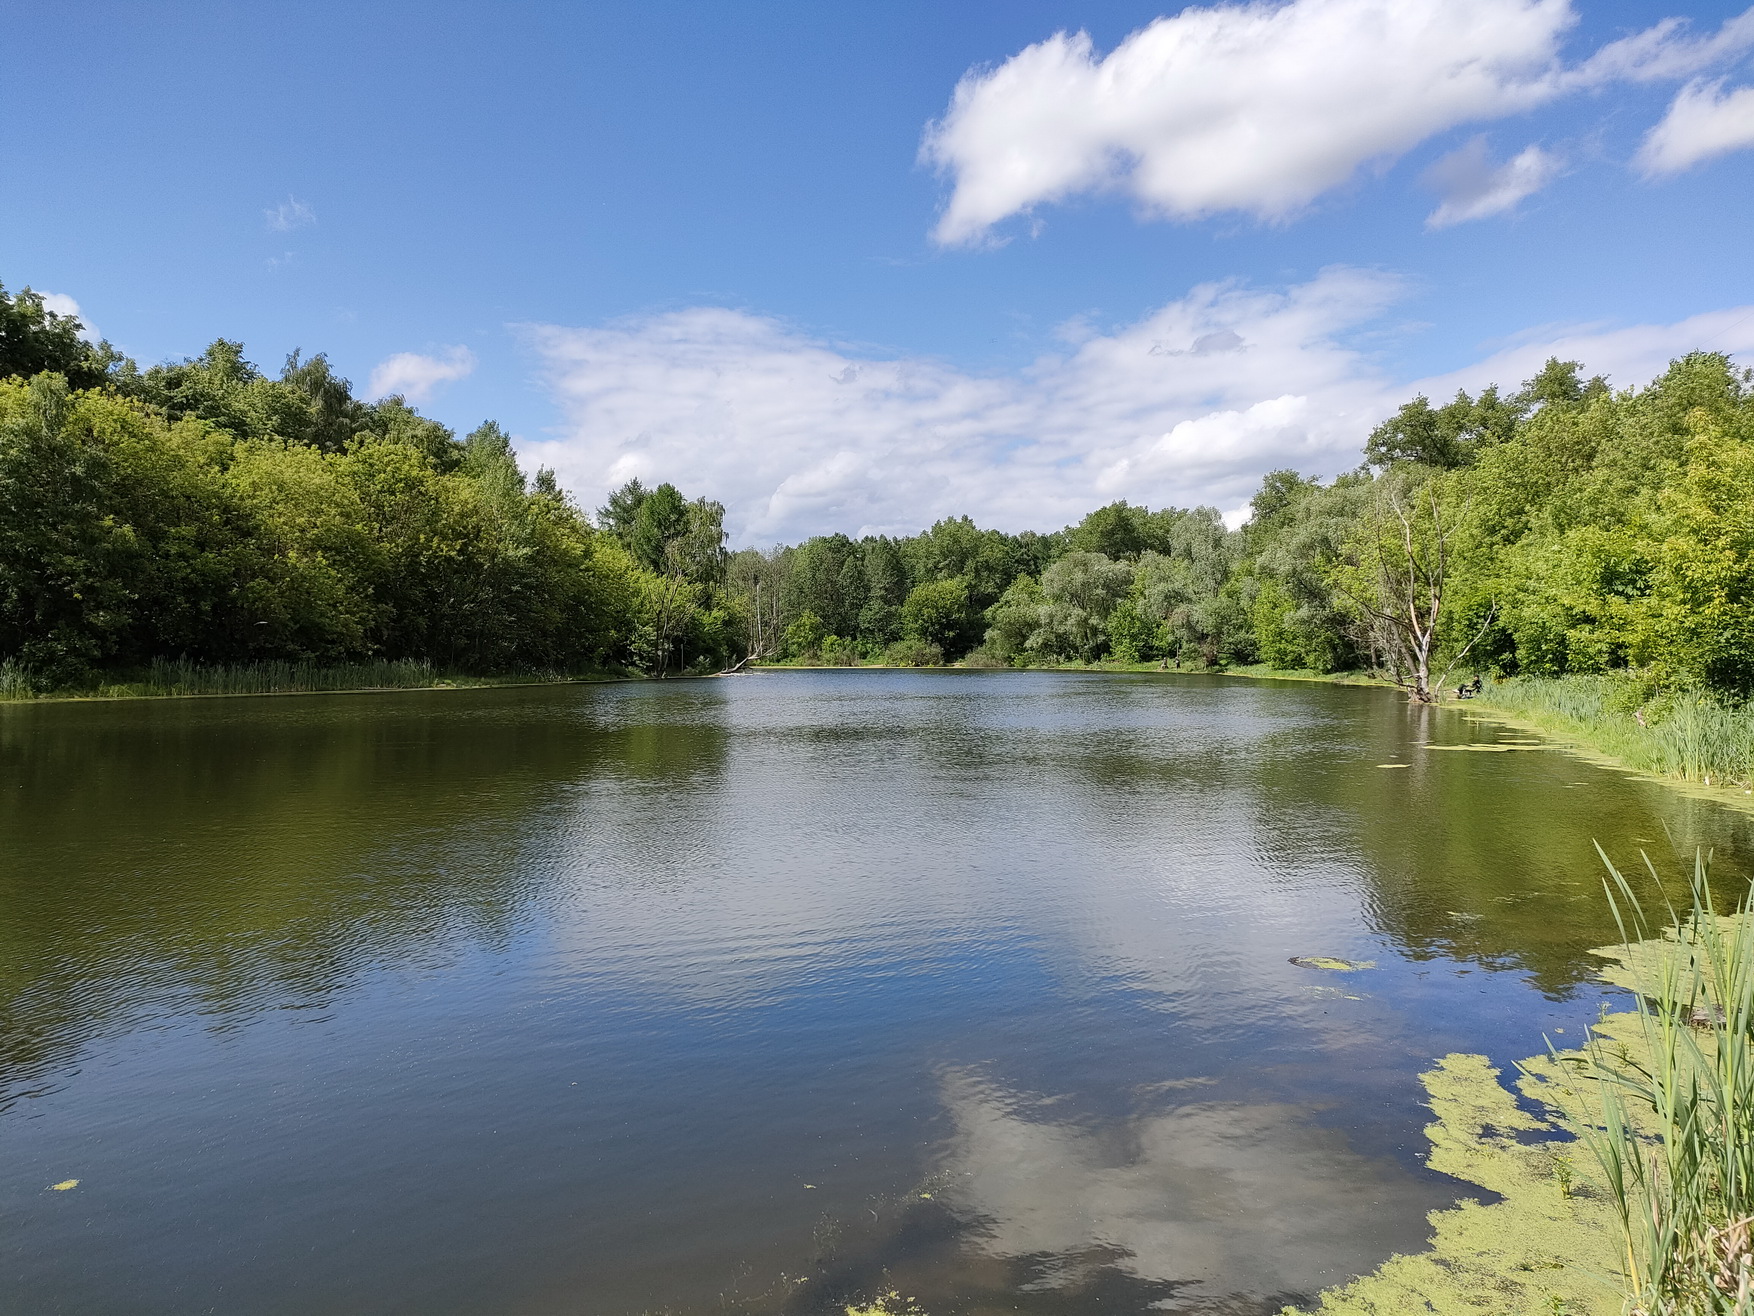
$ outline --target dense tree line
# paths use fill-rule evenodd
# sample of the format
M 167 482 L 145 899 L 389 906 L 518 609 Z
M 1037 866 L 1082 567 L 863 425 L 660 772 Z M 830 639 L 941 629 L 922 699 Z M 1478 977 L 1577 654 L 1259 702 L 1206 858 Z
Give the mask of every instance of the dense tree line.
M 526 479 L 501 428 L 489 421 L 463 438 L 394 397 L 362 403 L 322 356 L 293 355 L 273 378 L 246 361 L 241 344 L 221 339 L 197 358 L 142 370 L 107 347 L 84 342 L 78 321 L 47 311 L 39 296 L 0 291 L 0 657 L 44 685 L 74 685 L 170 656 L 211 663 L 417 659 L 460 671 L 575 670 L 628 665 L 656 670 L 722 659 L 733 643 L 721 590 L 723 530 L 690 511 L 685 561 L 593 526 L 544 470 Z
M 1265 477 L 1244 526 L 1228 530 L 1214 508 L 1152 510 L 1118 501 L 1057 532 L 1008 534 L 954 517 L 912 537 L 823 535 L 793 546 L 726 553 L 721 504 L 634 480 L 587 517 L 543 470 L 527 480 L 495 423 L 460 438 L 395 397 L 363 403 L 321 356 L 292 355 L 276 377 L 256 369 L 238 343 L 219 339 L 198 358 L 140 369 L 29 294 L 0 292 L 0 658 L 51 682 L 72 683 L 165 656 L 208 662 L 417 658 L 462 670 L 714 670 L 741 660 L 999 665 L 1108 661 L 1386 672 L 1426 698 L 1449 670 L 1552 675 L 1625 670 L 1654 690 L 1690 687 L 1741 697 L 1754 691 L 1754 387 L 1722 354 L 1687 355 L 1647 387 L 1617 391 L 1556 360 L 1515 391 L 1410 401 L 1369 436 L 1361 468 L 1325 483 L 1278 470 Z
M 1495 387 L 1436 406 L 1420 396 L 1371 433 L 1360 469 L 1325 483 L 1280 470 L 1265 476 L 1244 526 L 1228 531 L 1213 508 L 1153 511 L 1118 502 L 1055 534 L 1006 535 L 954 519 L 910 539 L 822 537 L 768 554 L 736 554 L 730 574 L 746 597 L 750 580 L 765 573 L 775 613 L 766 630 L 772 653 L 838 663 L 887 654 L 891 660 L 1019 664 L 1107 659 L 1184 665 L 1261 664 L 1282 669 L 1383 671 L 1428 698 L 1447 670 L 1540 675 L 1626 671 L 1651 691 L 1694 688 L 1739 698 L 1754 690 L 1754 380 L 1719 353 L 1692 353 L 1646 387 L 1616 391 L 1556 359 L 1510 395 Z

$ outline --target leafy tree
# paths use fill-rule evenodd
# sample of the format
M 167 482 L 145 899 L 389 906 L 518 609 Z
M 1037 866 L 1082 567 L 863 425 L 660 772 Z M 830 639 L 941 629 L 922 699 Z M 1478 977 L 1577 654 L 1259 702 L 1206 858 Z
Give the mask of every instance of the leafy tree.
M 982 530 L 967 516 L 940 520 L 924 533 L 904 543 L 904 551 L 910 561 L 913 584 L 962 579 L 973 607 L 981 608 L 991 605 L 1017 573 L 1016 546 L 1009 537 L 996 530 Z
M 597 512 L 597 523 L 600 528 L 617 537 L 624 545 L 629 543 L 640 508 L 649 493 L 637 476 L 610 494 L 607 503 Z
M 901 621 L 904 638 L 922 641 L 949 652 L 960 645 L 970 623 L 970 603 L 968 586 L 960 577 L 948 580 L 931 581 L 915 587 L 909 594 L 902 608 Z
M 821 619 L 813 612 L 806 610 L 791 622 L 786 629 L 786 651 L 791 658 L 804 658 L 817 654 L 828 633 Z
M 334 374 L 326 356 L 320 352 L 306 360 L 297 349 L 287 357 L 279 381 L 304 397 L 308 405 L 308 423 L 303 438 L 327 452 L 339 452 L 359 433 L 371 429 L 371 409 L 353 397 L 350 381 Z
M 1037 626 L 1027 642 L 1031 650 L 1091 660 L 1106 648 L 1108 616 L 1132 588 L 1133 570 L 1124 563 L 1115 563 L 1100 553 L 1072 551 L 1044 571 L 1041 586 L 1043 601 Z
M 1032 576 L 1020 575 L 1012 583 L 997 602 L 987 609 L 985 615 L 988 625 L 984 638 L 986 649 L 996 657 L 1013 658 L 1025 652 L 1030 638 L 1040 626 L 1041 612 L 1044 600 L 1039 582 Z
M 864 554 L 850 538 L 841 534 L 814 537 L 795 549 L 786 583 L 785 612 L 792 617 L 807 611 L 814 613 L 831 633 L 844 636 L 857 634 L 859 614 L 867 598 L 862 566 Z
M 1128 598 L 1118 603 L 1110 614 L 1107 623 L 1111 657 L 1120 662 L 1137 662 L 1161 656 L 1159 628 L 1134 599 Z
M 1113 560 L 1134 559 L 1152 543 L 1148 509 L 1135 507 L 1122 500 L 1091 512 L 1067 533 L 1067 545 L 1071 551 L 1101 554 Z
M 80 337 L 84 327 L 79 319 L 48 310 L 42 296 L 28 288 L 10 296 L 0 283 L 0 380 L 9 377 L 28 378 L 47 371 L 61 375 L 72 389 L 97 388 L 109 382 L 111 370 L 122 360 L 106 343 L 93 347 Z
M 1701 410 L 1695 415 L 1696 435 L 1688 444 L 1686 469 L 1674 484 L 1663 490 L 1649 526 L 1649 595 L 1638 610 L 1635 647 L 1639 659 L 1695 674 L 1709 688 L 1744 696 L 1754 691 L 1754 444 L 1730 437 Z
M 1474 398 L 1462 390 L 1446 405 L 1434 409 L 1423 394 L 1401 407 L 1394 416 L 1373 429 L 1366 443 L 1366 461 L 1373 466 L 1385 467 L 1408 462 L 1446 470 L 1472 464 L 1480 450 L 1509 439 L 1527 407 L 1518 402 L 1501 400 L 1495 385 Z
M 701 497 L 686 504 L 682 533 L 668 541 L 665 548 L 666 566 L 669 573 L 703 586 L 719 586 L 724 579 L 727 556 L 725 548 L 726 534 L 723 527 L 725 509 L 723 504 Z
M 649 570 L 662 574 L 670 569 L 670 545 L 689 531 L 689 515 L 687 501 L 675 486 L 666 482 L 661 484 L 642 499 L 625 539 L 627 546 L 637 560 Z
M 862 571 L 866 592 L 856 620 L 856 632 L 859 640 L 871 654 L 878 652 L 898 638 L 901 632 L 901 609 L 908 592 L 907 565 L 894 540 L 887 537 L 868 537 L 862 541 L 863 556 Z

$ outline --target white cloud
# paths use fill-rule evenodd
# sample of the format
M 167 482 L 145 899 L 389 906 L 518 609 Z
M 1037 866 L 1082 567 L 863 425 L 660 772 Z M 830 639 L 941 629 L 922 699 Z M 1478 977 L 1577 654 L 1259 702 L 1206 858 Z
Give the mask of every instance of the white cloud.
M 438 386 L 466 377 L 475 369 L 476 357 L 466 346 L 453 346 L 442 349 L 441 355 L 426 355 L 408 352 L 391 355 L 372 370 L 369 393 L 376 398 L 398 393 L 416 404 L 427 400 Z
M 1680 91 L 1662 121 L 1646 135 L 1636 161 L 1647 177 L 1679 173 L 1709 158 L 1754 146 L 1754 86 L 1724 92 L 1722 80 L 1714 82 L 1694 81 Z
M 666 481 L 725 501 L 735 543 L 773 543 L 825 532 L 913 532 L 940 517 L 964 514 L 1005 529 L 1052 529 L 1116 498 L 1153 505 L 1240 507 L 1269 468 L 1286 467 L 1325 477 L 1356 466 L 1369 428 L 1416 391 L 1438 397 L 1493 382 L 1514 387 L 1554 354 L 1627 385 L 1647 382 L 1673 357 L 1701 347 L 1738 353 L 1754 351 L 1754 310 L 1713 312 L 1674 324 L 1544 331 L 1453 374 L 1413 381 L 1392 379 L 1351 339 L 1379 320 L 1401 292 L 1397 280 L 1379 273 L 1338 267 L 1283 291 L 1206 284 L 1131 325 L 1085 336 L 1069 350 L 1010 373 L 976 374 L 927 358 L 877 357 L 820 340 L 774 320 L 727 309 L 697 308 L 594 328 L 536 327 L 528 331 L 565 420 L 557 438 L 522 445 L 528 458 L 554 467 L 587 507 L 627 480 Z
M 1573 91 L 1614 82 L 1688 76 L 1754 44 L 1754 11 L 1729 22 L 1714 37 L 1694 39 L 1677 19 L 1611 44 L 1575 67 L 1562 64 L 1559 45 L 1576 18 L 1568 0 L 1296 0 L 1186 9 L 1138 30 L 1100 59 L 1088 35 L 1059 33 L 992 68 L 972 71 L 959 82 L 944 118 L 928 127 L 921 157 L 953 178 L 952 192 L 934 235 L 946 245 L 979 241 L 999 221 L 1044 203 L 1102 190 L 1128 193 L 1149 213 L 1180 220 L 1236 210 L 1270 220 L 1290 216 L 1373 161 L 1390 162 L 1425 140 L 1456 127 L 1517 114 Z
M 1650 28 L 1607 45 L 1581 65 L 1574 78 L 1581 85 L 1597 85 L 1614 81 L 1647 82 L 1681 79 L 1734 58 L 1754 46 L 1754 8 L 1727 20 L 1715 34 L 1700 39 L 1687 36 L 1688 20 L 1676 17 L 1666 18 Z
M 1465 367 L 1407 385 L 1403 391 L 1408 396 L 1420 391 L 1437 400 L 1452 396 L 1459 387 L 1474 391 L 1491 383 L 1509 385 L 1532 377 L 1549 357 L 1583 362 L 1585 375 L 1604 374 L 1616 387 L 1641 386 L 1659 375 L 1673 359 L 1698 350 L 1720 351 L 1742 359 L 1754 353 L 1754 306 L 1741 306 L 1699 314 L 1671 324 L 1649 324 L 1615 328 L 1593 325 L 1544 330 Z
M 1560 161 L 1534 144 L 1503 164 L 1492 161 L 1484 137 L 1478 137 L 1438 161 L 1425 173 L 1426 181 L 1443 199 L 1426 221 L 1429 228 L 1442 228 L 1499 214 L 1511 210 L 1522 200 L 1540 190 L 1557 175 Z
M 314 210 L 306 203 L 290 195 L 286 201 L 263 212 L 268 230 L 276 232 L 285 232 L 312 225 L 317 222 Z
M 1057 526 L 1112 498 L 1233 506 L 1248 496 L 1263 461 L 1332 470 L 1349 467 L 1377 389 L 1368 362 L 1340 336 L 1376 316 L 1397 296 L 1397 281 L 1365 270 L 1335 269 L 1282 293 L 1211 284 L 1112 334 L 1091 335 L 1064 356 L 1047 356 L 1015 374 L 974 375 L 926 358 L 873 359 L 809 337 L 772 320 L 728 310 L 694 309 L 596 329 L 539 328 L 531 331 L 567 420 L 565 438 L 530 446 L 532 457 L 555 467 L 591 506 L 626 479 L 669 480 L 726 501 L 738 540 L 764 542 L 832 529 L 912 530 L 941 516 L 967 513 L 1012 528 Z
M 97 342 L 100 336 L 96 328 L 86 320 L 77 301 L 69 295 L 50 292 L 40 292 L 44 307 L 48 311 L 57 315 L 80 318 L 83 328 L 80 336 L 88 341 Z

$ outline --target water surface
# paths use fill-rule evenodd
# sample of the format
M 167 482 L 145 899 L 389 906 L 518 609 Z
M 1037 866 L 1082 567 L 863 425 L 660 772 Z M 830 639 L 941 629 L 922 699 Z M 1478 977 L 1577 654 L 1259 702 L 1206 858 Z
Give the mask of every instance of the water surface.
M 0 707 L 0 1310 L 39 1313 L 821 1313 L 892 1282 L 940 1313 L 1270 1312 L 1423 1242 L 1425 1212 L 1478 1192 L 1424 1169 L 1417 1073 L 1450 1049 L 1514 1059 L 1579 1029 L 1601 999 L 1588 949 L 1613 938 L 1592 845 L 1678 873 L 1706 845 L 1726 875 L 1745 872 L 1749 819 L 1541 748 L 1489 754 L 1427 747 L 1521 739 L 1450 710 L 1411 709 L 1389 691 L 1184 676 L 846 671 L 591 687 Z M 1376 962 L 1344 976 L 1289 963 L 1303 954 Z

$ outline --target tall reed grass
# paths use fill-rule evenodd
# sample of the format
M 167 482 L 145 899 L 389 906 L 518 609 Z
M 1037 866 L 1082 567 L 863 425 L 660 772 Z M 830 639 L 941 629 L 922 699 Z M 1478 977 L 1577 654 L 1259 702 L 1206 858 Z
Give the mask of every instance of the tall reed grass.
M 0 662 L 0 700 L 14 700 L 34 697 L 35 690 L 27 672 L 13 660 L 9 658 Z
M 325 664 L 272 661 L 238 664 L 200 664 L 184 659 L 160 659 L 126 679 L 106 679 L 91 688 L 46 692 L 35 685 L 28 674 L 10 661 L 0 663 L 0 700 L 25 700 L 55 694 L 103 698 L 333 692 L 428 688 L 444 686 L 482 686 L 563 681 L 600 673 L 571 673 L 543 670 L 484 676 L 444 672 L 425 661 L 384 661 L 346 664 Z
M 1627 1310 L 1637 1316 L 1750 1316 L 1754 1311 L 1754 915 L 1746 906 L 1734 916 L 1719 915 L 1701 858 L 1693 874 L 1690 911 L 1661 937 L 1652 939 L 1630 884 L 1609 862 L 1609 893 L 1627 950 L 1624 960 L 1636 1004 L 1631 1028 L 1612 1028 L 1609 1015 L 1593 1033 L 1579 1063 L 1590 1095 L 1579 1131 L 1600 1164 L 1624 1232 Z
M 1579 742 L 1640 771 L 1711 785 L 1748 787 L 1754 784 L 1754 707 L 1726 704 L 1699 692 L 1673 692 L 1640 702 L 1641 691 L 1630 679 L 1604 675 L 1581 675 L 1556 678 L 1519 678 L 1487 683 L 1477 701 L 1483 708 L 1500 710 L 1522 721 Z

